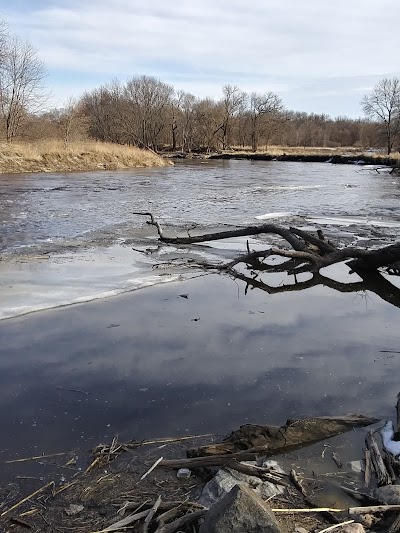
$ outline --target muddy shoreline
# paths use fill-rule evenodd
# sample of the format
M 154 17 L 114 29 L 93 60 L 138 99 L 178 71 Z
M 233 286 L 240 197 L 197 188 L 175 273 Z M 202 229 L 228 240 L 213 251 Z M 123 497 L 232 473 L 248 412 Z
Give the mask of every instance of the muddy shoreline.
M 161 154 L 165 157 L 173 159 L 192 159 L 229 160 L 269 161 L 293 162 L 316 163 L 346 164 L 387 166 L 400 167 L 400 159 L 387 156 L 370 156 L 363 153 L 352 155 L 328 154 L 300 154 L 302 153 L 292 154 L 274 155 L 266 153 L 240 153 L 230 152 L 228 153 L 191 153 Z

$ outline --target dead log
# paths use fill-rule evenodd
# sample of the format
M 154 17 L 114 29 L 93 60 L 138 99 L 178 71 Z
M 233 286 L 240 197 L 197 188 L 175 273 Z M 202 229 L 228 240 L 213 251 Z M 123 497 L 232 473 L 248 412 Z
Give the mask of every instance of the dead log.
M 291 245 L 292 250 L 274 247 L 264 252 L 247 253 L 234 262 L 229 263 L 225 268 L 230 268 L 239 262 L 249 263 L 257 258 L 266 257 L 272 254 L 290 258 L 298 259 L 303 262 L 312 263 L 317 271 L 322 268 L 347 259 L 353 259 L 349 264 L 353 269 L 375 270 L 380 267 L 391 265 L 400 261 L 400 242 L 374 250 L 352 247 L 337 249 L 331 244 L 319 238 L 320 234 L 316 237 L 307 232 L 292 227 L 288 228 L 274 224 L 264 224 L 188 237 L 170 237 L 165 235 L 161 226 L 152 213 L 148 212 L 134 212 L 133 214 L 145 216 L 151 218 L 147 223 L 156 227 L 159 236 L 159 240 L 166 243 L 186 245 L 235 237 L 263 234 L 272 234 L 279 235 Z
M 160 467 L 176 469 L 183 468 L 193 469 L 219 467 L 224 467 L 232 469 L 247 475 L 257 477 L 263 480 L 287 487 L 290 485 L 281 479 L 284 475 L 269 468 L 258 467 L 239 462 L 236 458 L 233 457 L 233 454 L 229 455 L 224 454 L 210 457 L 198 457 L 178 459 L 168 460 L 163 460 L 158 466 Z M 254 454 L 251 460 L 254 460 L 258 457 Z
M 373 434 L 373 431 L 370 431 L 367 436 L 365 440 L 367 448 L 371 454 L 371 461 L 373 468 L 374 468 L 378 483 L 378 486 L 388 485 L 392 483 L 391 478 L 385 466 L 383 459 L 376 441 Z
M 223 442 L 187 450 L 188 457 L 197 457 L 236 453 L 262 446 L 269 450 L 265 455 L 270 456 L 279 453 L 294 450 L 345 432 L 357 427 L 369 426 L 379 420 L 361 415 L 346 415 L 334 417 L 319 417 L 302 419 L 288 420 L 283 427 L 248 424 L 240 427 L 240 429 L 231 433 Z
M 306 246 L 291 230 L 275 224 L 265 224 L 223 231 L 214 233 L 195 236 L 183 237 L 169 237 L 165 235 L 160 225 L 155 219 L 152 213 L 148 212 L 134 212 L 131 214 L 141 215 L 150 217 L 150 219 L 147 223 L 156 227 L 160 241 L 173 244 L 192 244 L 235 237 L 256 235 L 266 233 L 271 233 L 279 235 L 292 245 L 294 250 L 306 250 Z M 318 241 L 322 243 L 324 241 Z

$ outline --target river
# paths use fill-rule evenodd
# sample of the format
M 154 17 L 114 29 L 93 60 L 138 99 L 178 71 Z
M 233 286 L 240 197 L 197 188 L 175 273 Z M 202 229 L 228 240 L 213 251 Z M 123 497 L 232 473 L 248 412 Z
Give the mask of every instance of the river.
M 367 241 L 372 245 L 396 240 L 400 226 L 400 178 L 348 165 L 236 161 L 181 162 L 172 167 L 113 172 L 0 176 L 1 259 L 0 264 L 0 397 L 1 453 L 3 458 L 88 447 L 119 433 L 124 439 L 202 432 L 225 432 L 244 422 L 282 423 L 291 416 L 359 412 L 384 418 L 392 415 L 397 393 L 400 367 L 399 308 L 370 291 L 359 290 L 345 294 L 320 284 L 303 291 L 271 294 L 256 289 L 247 291 L 243 282 L 170 264 L 183 256 L 223 260 L 245 249 L 245 240 L 241 239 L 182 249 L 158 245 L 154 228 L 147 226 L 143 217 L 131 214 L 135 211 L 152 211 L 171 233 L 192 227 L 192 231 L 258 223 L 264 219 L 305 228 L 321 227 L 328 237 L 340 243 Z M 358 282 L 359 278 L 342 265 L 328 271 L 333 279 Z M 271 285 L 278 288 L 289 281 L 280 274 L 270 275 Z M 270 238 L 261 236 L 250 241 L 252 247 L 263 247 Z M 153 268 L 160 261 L 170 262 L 162 269 Z M 396 276 L 388 276 L 394 287 L 399 286 Z M 132 289 L 154 285 L 131 294 Z M 87 301 L 85 305 L 62 306 Z

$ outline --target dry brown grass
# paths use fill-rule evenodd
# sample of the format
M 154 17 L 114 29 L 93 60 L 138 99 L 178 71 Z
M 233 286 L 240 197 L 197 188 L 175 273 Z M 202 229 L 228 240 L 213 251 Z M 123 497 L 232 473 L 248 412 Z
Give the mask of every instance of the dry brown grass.
M 353 157 L 357 157 L 368 160 L 376 160 L 377 164 L 383 164 L 383 163 L 396 165 L 400 165 L 400 152 L 392 152 L 389 157 L 384 149 L 378 151 L 355 147 L 337 147 L 333 148 L 323 147 L 305 147 L 270 146 L 267 150 L 260 148 L 256 153 L 260 155 L 266 155 L 276 157 L 285 155 L 292 156 L 323 156 L 329 158 L 334 156 Z M 236 146 L 223 152 L 225 153 L 231 153 L 236 155 L 253 153 L 250 146 L 240 147 Z
M 266 154 L 274 156 L 291 155 L 324 155 L 328 156 L 339 155 L 352 155 L 363 154 L 364 152 L 363 148 L 347 147 L 339 147 L 335 148 L 323 147 L 305 147 L 269 146 L 267 150 L 261 146 L 260 146 L 256 153 L 262 154 Z M 252 152 L 250 145 L 243 147 L 235 146 L 230 151 L 237 153 L 247 153 Z
M 0 144 L 0 173 L 41 172 L 57 172 L 105 169 L 110 170 L 140 167 L 163 166 L 168 163 L 157 155 L 149 151 L 133 147 L 124 146 L 107 143 L 90 142 L 68 143 L 66 147 L 61 141 L 51 140 L 33 144 L 27 143 Z

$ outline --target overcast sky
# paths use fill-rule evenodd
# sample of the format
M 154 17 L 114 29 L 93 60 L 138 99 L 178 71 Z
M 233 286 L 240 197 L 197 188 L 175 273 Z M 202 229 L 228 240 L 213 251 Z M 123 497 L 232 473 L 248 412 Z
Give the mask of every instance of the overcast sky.
M 76 96 L 114 78 L 125 80 L 134 75 L 152 75 L 199 96 L 220 97 L 222 85 L 235 84 L 247 91 L 275 91 L 281 96 L 287 108 L 302 111 L 361 117 L 360 99 L 380 78 L 400 76 L 400 33 L 398 29 L 400 0 L 196 0 L 0 0 L 0 15 L 9 25 L 11 31 L 30 41 L 46 64 L 49 74 L 47 83 L 54 96 L 54 105 L 61 105 L 71 95 Z

